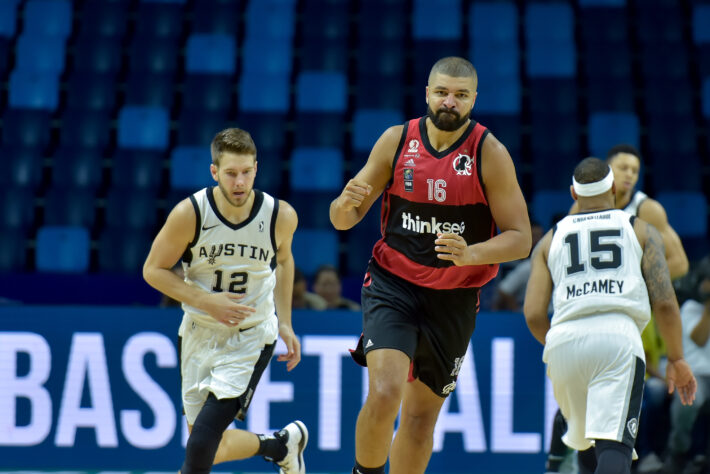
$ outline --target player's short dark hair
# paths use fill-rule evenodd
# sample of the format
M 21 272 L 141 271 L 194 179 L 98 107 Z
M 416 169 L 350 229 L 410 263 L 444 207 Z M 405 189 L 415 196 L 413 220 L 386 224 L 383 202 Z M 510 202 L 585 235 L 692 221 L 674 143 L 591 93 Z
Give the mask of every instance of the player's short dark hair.
M 226 152 L 241 154 L 252 155 L 255 159 L 257 154 L 256 146 L 249 132 L 238 128 L 227 128 L 217 133 L 213 139 L 211 145 L 211 152 L 213 164 L 219 167 L 222 154 Z
M 574 169 L 574 178 L 578 183 L 583 184 L 597 182 L 605 178 L 610 171 L 608 164 L 600 159 L 595 157 L 588 157 L 581 161 Z
M 452 56 L 448 56 L 438 60 L 433 66 L 429 75 L 428 81 L 431 82 L 432 76 L 436 73 L 447 75 L 453 77 L 471 77 L 477 85 L 477 72 L 472 63 L 464 58 Z
M 611 162 L 612 159 L 618 154 L 623 153 L 630 154 L 636 157 L 641 162 L 641 156 L 639 150 L 633 145 L 624 143 L 616 145 L 610 148 L 607 153 L 606 158 L 607 163 Z

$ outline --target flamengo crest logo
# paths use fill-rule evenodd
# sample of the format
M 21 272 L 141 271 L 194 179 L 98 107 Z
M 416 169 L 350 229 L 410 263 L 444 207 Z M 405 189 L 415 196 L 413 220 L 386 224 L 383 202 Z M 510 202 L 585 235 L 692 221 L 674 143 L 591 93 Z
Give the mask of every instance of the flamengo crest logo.
M 470 176 L 472 173 L 472 164 L 473 160 L 467 155 L 459 153 L 457 157 L 453 160 L 453 167 L 457 175 L 463 175 Z

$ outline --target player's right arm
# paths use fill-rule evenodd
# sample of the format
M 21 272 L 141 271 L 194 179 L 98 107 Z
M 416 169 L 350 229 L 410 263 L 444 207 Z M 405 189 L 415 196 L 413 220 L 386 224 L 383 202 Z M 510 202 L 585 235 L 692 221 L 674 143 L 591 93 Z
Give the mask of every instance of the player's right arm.
M 362 219 L 375 201 L 384 190 L 392 175 L 392 166 L 403 130 L 403 125 L 391 127 L 384 132 L 374 146 L 364 167 L 346 185 L 339 196 L 330 205 L 330 220 L 334 227 L 339 230 L 350 229 Z
M 656 229 L 639 218 L 634 220 L 634 230 L 643 248 L 643 254 L 641 264 L 642 273 L 647 287 L 652 311 L 660 333 L 666 344 L 667 349 L 668 363 L 666 374 L 670 394 L 677 387 L 683 404 L 691 404 L 694 399 L 697 386 L 695 379 L 689 366 L 683 358 L 682 335 L 682 328 L 679 308 L 666 261 L 662 237 Z
M 238 304 L 238 300 L 244 296 L 226 292 L 222 293 L 210 293 L 194 286 L 188 285 L 177 275 L 172 270 L 173 266 L 178 262 L 189 244 L 193 240 L 196 226 L 196 215 L 190 199 L 185 199 L 176 205 L 169 215 L 164 225 L 154 240 L 143 267 L 143 276 L 147 283 L 161 292 L 174 299 L 180 301 L 209 314 L 218 321 L 229 326 L 235 326 L 253 312 L 253 308 Z
M 553 234 L 550 229 L 534 249 L 531 257 L 531 269 L 526 290 L 523 312 L 529 329 L 533 335 L 541 344 L 545 344 L 546 335 L 550 328 L 550 321 L 548 315 L 548 309 L 553 289 L 553 281 L 547 263 L 547 258 Z

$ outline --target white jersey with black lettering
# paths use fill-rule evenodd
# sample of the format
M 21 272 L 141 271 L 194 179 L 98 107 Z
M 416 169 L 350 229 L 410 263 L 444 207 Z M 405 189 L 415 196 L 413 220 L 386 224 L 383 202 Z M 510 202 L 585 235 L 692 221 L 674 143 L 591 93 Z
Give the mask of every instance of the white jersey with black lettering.
M 622 209 L 627 213 L 633 215 L 638 216 L 640 204 L 648 198 L 647 194 L 641 191 L 636 191 L 632 197 L 627 205 Z
M 651 312 L 647 289 L 641 269 L 642 248 L 633 229 L 632 220 L 636 219 L 623 211 L 614 209 L 604 211 L 569 215 L 557 223 L 550 247 L 548 258 L 548 265 L 554 285 L 553 296 L 554 311 L 551 323 L 552 328 L 562 323 L 586 317 L 607 314 L 623 314 L 631 317 L 640 333 L 649 321 Z
M 190 196 L 197 218 L 194 238 L 184 253 L 182 263 L 186 282 L 209 292 L 227 291 L 245 296 L 238 303 L 253 307 L 257 310 L 242 322 L 236 329 L 248 328 L 275 316 L 274 298 L 276 258 L 275 225 L 278 212 L 278 200 L 267 194 L 255 189 L 253 206 L 248 218 L 239 224 L 233 224 L 219 212 L 212 193 L 213 187 L 208 187 Z M 183 324 L 188 318 L 202 326 L 222 329 L 227 328 L 205 312 L 183 303 L 182 307 L 185 313 Z

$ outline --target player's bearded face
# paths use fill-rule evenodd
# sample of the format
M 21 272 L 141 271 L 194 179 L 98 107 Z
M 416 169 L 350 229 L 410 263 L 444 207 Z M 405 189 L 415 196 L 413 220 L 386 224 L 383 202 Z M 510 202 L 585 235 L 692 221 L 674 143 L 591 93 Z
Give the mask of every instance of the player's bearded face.
M 438 111 L 434 112 L 429 104 L 427 107 L 427 114 L 435 127 L 443 131 L 455 131 L 465 124 L 469 118 L 470 112 L 462 116 L 456 111 L 442 106 Z

